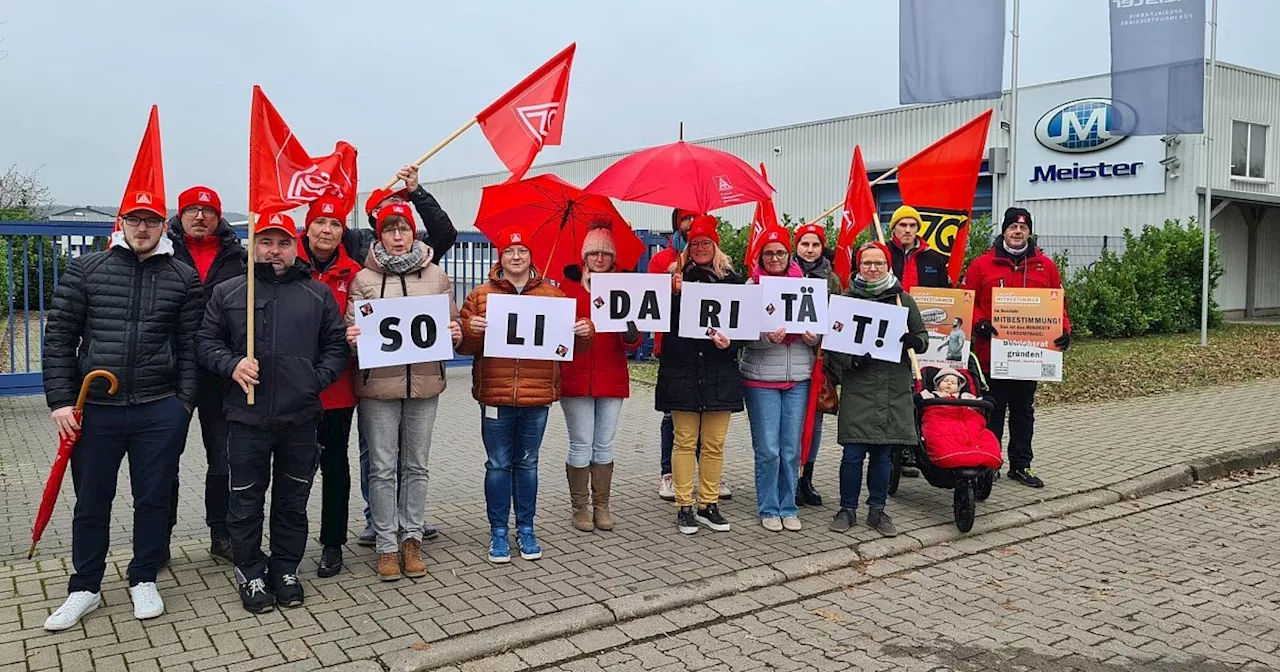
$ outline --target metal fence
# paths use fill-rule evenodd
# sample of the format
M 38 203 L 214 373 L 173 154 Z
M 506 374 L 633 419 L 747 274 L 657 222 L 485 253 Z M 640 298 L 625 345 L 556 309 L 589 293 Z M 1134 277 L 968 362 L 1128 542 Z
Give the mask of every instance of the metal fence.
M 1101 258 L 1104 252 L 1111 252 L 1121 256 L 1125 250 L 1125 239 L 1121 236 L 1085 236 L 1051 235 L 1036 237 L 1036 243 L 1046 254 L 1053 255 L 1061 253 L 1066 255 L 1069 263 L 1066 274 L 1091 266 Z
M 47 310 L 60 276 L 70 259 L 106 248 L 113 224 L 53 221 L 24 222 L 0 221 L 0 287 L 6 291 L 6 299 L 0 307 L 0 396 L 42 394 L 41 362 L 43 337 Z M 452 281 L 455 301 L 460 305 L 470 291 L 485 281 L 496 258 L 494 247 L 478 231 L 459 232 L 456 244 L 440 263 Z M 667 242 L 663 234 L 637 231 L 647 248 L 639 268 L 647 268 L 649 254 Z M 470 357 L 456 357 L 453 364 L 466 364 Z M 647 355 L 650 349 L 648 341 L 640 354 Z

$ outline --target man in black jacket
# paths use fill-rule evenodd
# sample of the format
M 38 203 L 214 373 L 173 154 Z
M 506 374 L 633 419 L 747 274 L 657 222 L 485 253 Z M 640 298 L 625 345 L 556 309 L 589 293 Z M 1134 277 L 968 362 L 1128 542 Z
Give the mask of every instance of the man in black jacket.
M 165 609 L 156 587 L 157 571 L 168 555 L 171 482 L 176 478 L 178 437 L 184 431 L 197 393 L 197 370 L 194 344 L 200 321 L 202 290 L 194 269 L 174 259 L 172 245 L 165 235 L 163 194 L 134 190 L 127 194 L 108 250 L 74 258 L 58 284 L 47 324 L 43 352 L 43 376 L 47 402 L 60 435 L 67 437 L 82 432 L 70 460 L 76 500 L 72 525 L 72 573 L 66 602 L 45 621 L 46 630 L 66 630 L 101 604 L 100 588 L 106 565 L 111 511 L 121 460 L 128 454 L 133 508 L 133 555 L 127 574 L 137 619 L 157 618 Z M 99 386 L 90 393 L 81 419 L 72 412 L 82 382 L 87 373 L 101 368 L 116 375 L 120 388 L 110 396 Z
M 170 219 L 168 235 L 173 244 L 175 258 L 194 267 L 200 277 L 207 297 L 213 288 L 224 281 L 244 275 L 247 267 L 247 255 L 236 234 L 222 215 L 222 205 L 217 192 L 205 186 L 194 186 L 179 194 L 179 214 Z M 205 496 L 206 523 L 211 533 L 210 554 L 232 562 L 230 537 L 226 527 L 227 505 L 229 494 L 226 457 L 227 427 L 222 408 L 226 381 L 201 369 L 196 402 L 202 438 L 206 455 Z M 179 483 L 175 478 L 172 488 L 173 505 L 170 521 L 170 529 L 176 524 Z M 179 455 L 185 449 L 187 434 L 185 430 L 179 440 Z
M 312 279 L 309 266 L 297 259 L 295 224 L 289 216 L 275 213 L 258 221 L 255 242 L 255 359 L 246 357 L 247 276 L 223 283 L 211 292 L 196 345 L 200 363 L 206 370 L 232 380 L 222 406 L 229 425 L 227 448 L 231 490 L 227 520 L 243 607 L 253 613 L 265 613 L 278 604 L 291 607 L 303 604 L 303 590 L 297 572 L 305 550 L 308 532 L 307 503 L 319 458 L 316 433 L 322 410 L 319 393 L 337 379 L 349 361 L 343 315 L 327 285 Z M 269 559 L 261 551 L 264 500 L 268 484 L 272 485 Z M 255 390 L 254 404 L 247 403 L 249 390 Z

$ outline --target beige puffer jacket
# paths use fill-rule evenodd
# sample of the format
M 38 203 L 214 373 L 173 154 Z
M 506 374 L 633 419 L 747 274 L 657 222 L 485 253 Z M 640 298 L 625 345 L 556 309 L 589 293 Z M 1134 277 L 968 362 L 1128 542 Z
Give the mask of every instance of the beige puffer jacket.
M 387 273 L 377 261 L 372 251 L 366 256 L 364 268 L 357 273 L 351 285 L 346 314 L 347 325 L 355 324 L 355 302 L 361 300 L 444 294 L 449 296 L 451 317 L 456 320 L 458 316 L 458 309 L 453 298 L 450 279 L 438 265 L 426 262 L 434 256 L 431 248 L 418 241 L 415 246 L 424 248 L 423 265 L 402 275 Z M 446 386 L 444 362 L 430 362 L 410 365 L 358 370 L 355 376 L 355 393 L 358 398 L 380 399 L 433 398 L 442 393 Z

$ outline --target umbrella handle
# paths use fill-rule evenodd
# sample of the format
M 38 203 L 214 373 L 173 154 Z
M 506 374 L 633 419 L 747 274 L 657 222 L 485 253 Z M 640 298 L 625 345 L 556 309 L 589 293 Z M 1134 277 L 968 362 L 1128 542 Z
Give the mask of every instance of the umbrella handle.
M 106 370 L 101 369 L 92 371 L 86 375 L 82 383 L 75 407 L 77 414 L 81 413 L 92 383 L 97 378 L 106 378 L 109 383 L 109 387 L 107 391 L 109 395 L 114 395 L 118 389 L 118 379 L 114 374 Z

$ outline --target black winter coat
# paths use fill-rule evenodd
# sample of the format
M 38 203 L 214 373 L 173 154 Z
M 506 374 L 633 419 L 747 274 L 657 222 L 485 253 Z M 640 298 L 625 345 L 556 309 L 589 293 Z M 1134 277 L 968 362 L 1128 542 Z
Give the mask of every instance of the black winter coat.
M 195 269 L 174 259 L 171 250 L 163 249 L 142 261 L 124 244 L 73 259 L 60 279 L 47 320 L 43 350 L 43 377 L 47 402 L 51 410 L 74 405 L 84 376 L 94 369 L 105 369 L 116 375 L 120 386 L 115 395 L 107 395 L 105 385 L 94 385 L 86 401 L 109 406 L 137 405 L 177 396 L 188 406 L 194 406 L 197 392 L 197 372 L 195 342 L 204 301 L 199 279 Z M 168 241 L 161 240 L 162 248 L 168 248 Z
M 433 254 L 428 263 L 438 263 L 455 243 L 457 238 L 457 231 L 448 215 L 433 196 L 420 186 L 407 196 L 414 206 L 423 224 L 423 229 L 415 236 L 432 250 Z M 377 239 L 375 218 L 370 214 L 369 219 L 370 229 L 347 228 L 343 233 L 342 242 L 349 256 L 362 266 L 371 246 Z
M 655 409 L 662 412 L 678 411 L 693 412 L 723 411 L 738 412 L 743 410 L 744 390 L 739 371 L 738 355 L 745 341 L 732 341 L 730 347 L 721 350 L 710 339 L 692 339 L 679 337 L 680 304 L 679 295 L 673 298 L 670 332 L 664 335 L 655 392 Z M 689 263 L 682 274 L 684 282 L 701 282 L 743 284 L 743 279 L 731 271 L 724 279 L 717 279 L 709 270 Z
M 904 289 L 908 291 L 914 287 L 950 288 L 951 284 L 948 271 L 949 259 L 928 245 L 922 240 L 918 240 L 916 248 L 909 254 L 894 241 L 889 241 L 887 245 L 891 254 L 891 269 Z
M 310 267 L 300 260 L 283 275 L 277 277 L 268 263 L 255 266 L 255 354 L 259 367 L 259 383 L 255 392 L 255 404 L 251 407 L 238 383 L 229 382 L 223 404 L 226 419 L 267 429 L 280 429 L 298 425 L 321 415 L 320 392 L 336 380 L 348 363 L 349 351 L 345 336 L 346 326 L 342 312 L 327 285 L 311 278 Z M 246 352 L 247 275 L 217 285 L 207 304 L 196 347 L 202 367 L 228 380 Z
M 225 219 L 221 219 L 212 234 L 219 238 L 220 243 L 218 252 L 202 284 L 206 290 L 205 299 L 209 296 L 208 291 L 222 282 L 245 274 L 247 269 L 247 252 L 234 231 Z M 195 263 L 188 247 L 180 216 L 174 216 L 169 221 L 169 230 L 167 235 L 174 245 L 174 257 L 190 266 L 195 267 Z

